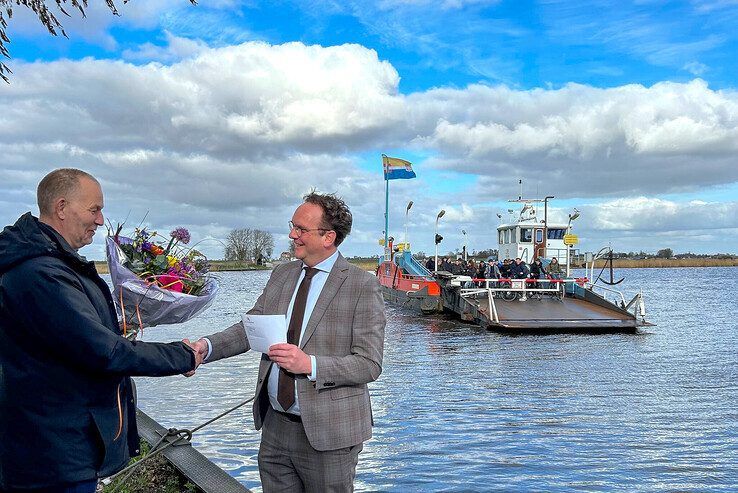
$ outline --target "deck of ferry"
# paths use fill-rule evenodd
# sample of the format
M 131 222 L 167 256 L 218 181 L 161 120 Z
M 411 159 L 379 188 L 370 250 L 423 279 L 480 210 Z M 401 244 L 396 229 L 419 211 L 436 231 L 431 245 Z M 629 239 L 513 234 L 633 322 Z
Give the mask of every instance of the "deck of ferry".
M 532 330 L 559 329 L 588 331 L 592 330 L 623 331 L 635 330 L 638 326 L 638 322 L 632 315 L 591 303 L 580 299 L 568 297 L 562 300 L 545 296 L 541 299 L 529 298 L 525 301 L 516 300 L 510 301 L 495 300 L 498 322 L 488 313 L 489 299 L 485 296 L 468 300 L 471 305 L 477 307 L 479 322 L 491 329 Z

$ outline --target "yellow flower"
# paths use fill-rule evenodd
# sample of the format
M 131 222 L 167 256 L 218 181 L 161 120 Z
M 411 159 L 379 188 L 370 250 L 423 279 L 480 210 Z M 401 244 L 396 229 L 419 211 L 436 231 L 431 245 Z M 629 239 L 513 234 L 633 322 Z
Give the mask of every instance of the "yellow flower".
M 177 262 L 178 262 L 177 258 L 171 255 L 168 255 L 167 257 L 167 261 L 168 267 L 174 267 Z

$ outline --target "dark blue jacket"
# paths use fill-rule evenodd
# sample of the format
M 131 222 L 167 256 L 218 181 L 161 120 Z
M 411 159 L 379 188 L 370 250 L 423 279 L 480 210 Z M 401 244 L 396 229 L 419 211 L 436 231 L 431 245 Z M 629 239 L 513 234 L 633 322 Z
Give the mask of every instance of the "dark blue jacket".
M 523 279 L 528 277 L 529 271 L 527 266 L 524 261 L 519 264 L 513 263 L 510 268 L 510 277 L 517 279 Z
M 28 213 L 0 233 L 0 490 L 16 487 L 45 487 L 88 480 L 109 475 L 124 467 L 132 454 L 138 454 L 138 438 L 130 375 L 158 376 L 179 374 L 194 369 L 194 353 L 183 343 L 153 343 L 131 342 L 121 336 L 115 309 L 108 286 L 97 274 L 93 264 L 77 254 L 58 233 Z

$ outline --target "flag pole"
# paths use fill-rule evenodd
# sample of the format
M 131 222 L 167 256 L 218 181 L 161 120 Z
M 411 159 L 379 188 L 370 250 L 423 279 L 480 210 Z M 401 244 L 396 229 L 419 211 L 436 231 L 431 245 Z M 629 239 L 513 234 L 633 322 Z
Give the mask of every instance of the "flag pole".
M 383 171 L 386 185 L 385 200 L 385 233 L 384 242 L 385 248 L 389 247 L 388 246 L 388 217 L 389 195 L 389 182 L 387 172 L 387 168 L 386 155 L 382 153 L 383 167 Z

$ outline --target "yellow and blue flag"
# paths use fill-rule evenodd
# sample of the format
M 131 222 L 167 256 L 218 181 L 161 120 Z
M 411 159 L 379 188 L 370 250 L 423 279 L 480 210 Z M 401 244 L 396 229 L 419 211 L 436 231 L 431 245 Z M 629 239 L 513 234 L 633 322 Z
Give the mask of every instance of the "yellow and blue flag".
M 415 178 L 416 174 L 412 169 L 412 164 L 406 160 L 385 156 L 387 155 L 382 155 L 385 180 L 402 179 L 408 179 Z

